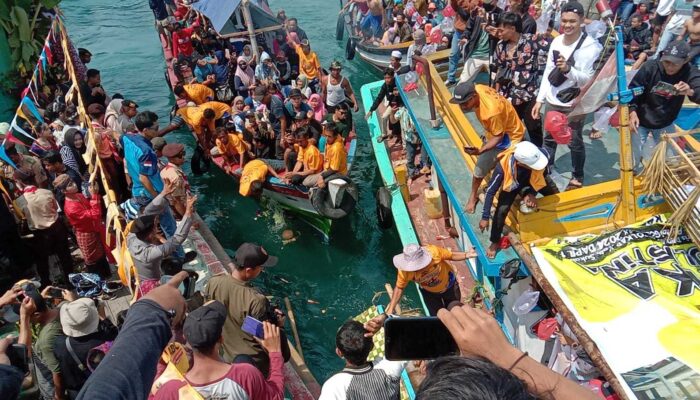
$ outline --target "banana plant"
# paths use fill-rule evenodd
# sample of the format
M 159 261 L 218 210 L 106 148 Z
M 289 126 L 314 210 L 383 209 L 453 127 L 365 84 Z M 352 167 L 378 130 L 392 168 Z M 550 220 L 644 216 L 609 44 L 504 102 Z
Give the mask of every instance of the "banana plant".
M 5 30 L 10 48 L 12 62 L 22 77 L 31 72 L 41 49 L 43 45 L 43 39 L 47 32 L 43 29 L 39 29 L 41 9 L 51 9 L 57 6 L 61 0 L 0 0 L 0 27 Z M 31 21 L 28 15 L 32 15 Z

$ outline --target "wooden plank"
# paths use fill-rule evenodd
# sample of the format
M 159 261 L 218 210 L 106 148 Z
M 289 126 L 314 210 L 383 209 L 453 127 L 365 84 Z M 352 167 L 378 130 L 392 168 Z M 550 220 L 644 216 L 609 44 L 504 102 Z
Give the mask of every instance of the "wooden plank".
M 284 300 L 287 311 L 287 315 L 289 316 L 290 324 L 292 328 L 293 335 L 296 343 L 296 347 L 302 360 L 304 360 L 304 358 L 301 344 L 300 339 L 298 332 L 297 327 L 295 316 L 292 308 L 291 303 L 288 297 L 285 297 Z

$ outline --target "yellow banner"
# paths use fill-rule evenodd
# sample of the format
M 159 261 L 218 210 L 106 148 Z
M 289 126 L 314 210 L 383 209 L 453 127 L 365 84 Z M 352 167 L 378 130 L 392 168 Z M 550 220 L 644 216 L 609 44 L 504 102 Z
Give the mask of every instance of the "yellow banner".
M 657 216 L 648 220 L 602 235 L 554 240 L 535 249 L 535 255 L 547 278 L 598 346 L 611 367 L 624 379 L 633 393 L 640 398 L 687 398 L 688 393 L 694 393 L 693 398 L 700 398 L 700 388 L 696 385 L 700 378 L 700 311 L 700 251 L 685 234 L 681 234 L 675 243 L 667 243 L 668 230 L 663 224 L 665 217 Z M 666 393 L 661 397 L 645 397 L 653 393 Z

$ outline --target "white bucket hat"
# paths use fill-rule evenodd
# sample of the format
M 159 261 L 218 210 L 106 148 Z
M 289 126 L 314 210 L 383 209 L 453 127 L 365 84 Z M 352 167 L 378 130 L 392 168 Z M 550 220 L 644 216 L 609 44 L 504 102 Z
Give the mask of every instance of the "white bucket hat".
M 80 337 L 88 335 L 97 331 L 99 323 L 99 316 L 98 311 L 93 300 L 88 298 L 81 298 L 72 302 L 63 305 L 60 309 L 60 318 L 62 329 L 65 335 L 71 337 Z
M 400 51 L 396 50 L 394 50 L 393 52 L 392 50 L 391 56 L 392 58 L 396 58 L 400 60 L 402 59 L 402 53 Z
M 520 163 L 525 165 L 531 169 L 537 171 L 543 170 L 548 164 L 548 159 L 533 143 L 524 141 L 525 142 L 520 142 L 515 145 L 514 158 Z
M 432 256 L 428 250 L 416 244 L 410 244 L 405 246 L 402 253 L 394 256 L 393 261 L 395 267 L 400 270 L 410 272 L 421 270 L 427 266 L 432 262 Z

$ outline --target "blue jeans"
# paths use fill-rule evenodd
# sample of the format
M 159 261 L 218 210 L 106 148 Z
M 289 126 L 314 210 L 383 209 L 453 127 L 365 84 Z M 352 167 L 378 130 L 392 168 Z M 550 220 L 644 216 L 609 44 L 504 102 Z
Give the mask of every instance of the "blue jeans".
M 631 141 L 633 152 L 634 171 L 637 173 L 641 172 L 643 166 L 641 163 L 643 156 L 644 147 L 648 139 L 649 133 L 651 133 L 653 140 L 653 145 L 658 144 L 661 139 L 661 135 L 667 133 L 675 133 L 675 124 L 672 123 L 668 126 L 662 128 L 654 129 L 647 128 L 640 125 L 637 129 L 637 133 L 631 132 Z M 668 155 L 673 155 L 672 152 Z
M 420 142 L 416 144 L 406 141 L 405 145 L 407 161 L 408 174 L 410 178 L 421 168 L 425 166 L 430 166 L 431 164 L 424 146 L 421 145 Z M 418 146 L 420 146 L 420 162 L 418 166 L 415 165 L 415 161 L 416 151 L 418 150 Z
M 626 22 L 629 18 L 631 15 L 633 11 L 635 6 L 633 2 L 630 0 L 623 0 L 619 5 L 617 10 L 617 14 L 620 18 L 622 22 Z
M 460 41 L 462 37 L 463 33 L 457 30 L 455 30 L 452 38 L 450 55 L 449 56 L 449 67 L 447 77 L 448 82 L 456 82 L 455 76 L 458 65 L 462 55 L 460 49 Z
M 677 35 L 668 29 L 664 29 L 662 33 L 658 43 L 656 52 L 652 58 L 657 59 L 660 57 L 661 53 L 675 37 Z
M 159 216 L 159 223 L 161 228 L 165 234 L 167 238 L 171 237 L 176 233 L 177 225 L 175 219 L 169 206 L 167 206 Z M 178 259 L 184 259 L 185 255 L 183 247 L 179 244 L 173 254 L 174 257 Z

